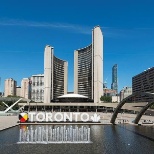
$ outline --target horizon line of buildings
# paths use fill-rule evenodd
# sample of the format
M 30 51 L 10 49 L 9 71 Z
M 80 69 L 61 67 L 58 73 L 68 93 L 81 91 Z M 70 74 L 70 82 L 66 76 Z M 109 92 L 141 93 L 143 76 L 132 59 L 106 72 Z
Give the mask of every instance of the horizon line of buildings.
M 126 86 L 120 91 L 118 95 L 117 96 L 116 90 L 106 88 L 105 86 L 103 90 L 104 92 L 104 96 L 111 96 L 112 98 L 112 102 L 117 102 L 121 101 L 128 96 L 135 92 L 141 91 L 142 92 L 150 92 L 154 93 L 154 67 L 153 67 L 151 68 L 150 68 L 133 77 L 132 78 L 132 87 Z M 16 85 L 17 82 L 11 78 L 12 79 L 6 79 L 7 83 L 9 81 L 13 82 L 11 87 L 10 85 L 10 90 L 12 86 L 12 90 L 11 92 L 11 89 L 9 94 L 23 97 L 27 98 L 31 97 L 32 100 L 36 102 L 43 102 L 44 97 L 43 92 L 44 94 L 44 74 L 37 74 L 39 75 L 34 75 L 30 78 L 23 78 L 23 80 L 21 82 L 21 87 L 17 86 Z M 145 96 L 143 97 L 139 96 L 135 98 L 138 101 L 144 101 L 152 99 L 152 98 Z M 33 86 L 33 91 L 32 89 L 27 87 L 31 87 Z M 5 93 L 6 95 L 7 97 L 7 93 Z M 66 93 L 71 93 L 69 92 L 68 92 Z
M 9 95 L 15 96 L 14 95 L 26 98 L 31 98 L 33 101 L 38 102 L 43 102 L 44 98 L 44 74 L 39 74 L 37 75 L 32 75 L 32 77 L 28 78 L 23 78 L 21 82 L 21 88 L 20 86 L 16 86 L 17 84 L 17 82 L 11 78 L 5 80 L 6 87 L 10 86 L 10 88 L 7 88 L 5 94 L 6 98 Z M 140 91 L 144 92 L 146 91 L 154 93 L 154 68 L 153 66 L 152 68 L 150 68 L 133 77 L 132 78 L 132 87 L 128 86 L 123 87 L 122 90 L 121 89 L 118 95 L 116 91 L 117 90 L 109 89 L 106 87 L 105 86 L 103 90 L 104 92 L 104 96 L 108 96 L 112 97 L 112 102 L 119 102 L 130 95 L 134 92 Z M 136 100 L 141 101 L 150 99 L 152 99 L 146 96 L 143 97 L 140 96 L 136 97 Z M 68 94 L 74 92 L 67 92 Z

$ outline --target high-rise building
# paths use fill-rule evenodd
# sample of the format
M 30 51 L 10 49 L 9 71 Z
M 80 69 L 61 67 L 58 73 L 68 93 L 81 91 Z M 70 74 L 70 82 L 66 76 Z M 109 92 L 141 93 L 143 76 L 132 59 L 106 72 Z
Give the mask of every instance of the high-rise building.
M 62 95 L 67 94 L 68 80 L 68 62 L 60 59 L 54 56 L 54 48 L 48 45 L 45 47 L 44 58 L 44 103 L 50 103 L 52 101 L 56 100 L 57 98 L 58 97 Z
M 94 101 L 94 103 L 98 103 L 100 102 L 100 98 L 103 94 L 103 35 L 101 30 L 99 26 L 96 26 L 92 31 L 92 42 L 89 46 L 79 49 L 74 52 L 74 93 L 79 94 L 86 96 L 90 99 Z
M 145 70 L 141 73 L 137 75 L 132 78 L 132 89 L 133 93 L 138 92 L 147 92 L 154 93 L 154 67 L 150 68 L 147 68 L 149 69 Z M 137 96 L 133 99 L 135 99 L 135 101 L 153 101 L 153 98 L 148 96 Z
M 21 97 L 28 99 L 30 99 L 30 85 L 31 87 L 30 83 L 30 79 L 28 78 L 23 78 L 21 82 Z
M 9 95 L 15 96 L 16 94 L 16 88 L 17 82 L 12 78 L 8 78 L 10 79 L 6 79 L 5 82 L 4 95 L 6 97 Z
M 22 97 L 21 96 L 21 87 L 20 86 L 16 86 L 16 96 Z
M 117 71 L 117 67 L 118 67 L 116 63 L 112 68 L 112 81 L 111 88 L 112 90 L 116 90 L 117 94 L 118 92 L 118 82 Z
M 44 102 L 44 74 L 39 74 L 37 75 L 32 75 L 31 80 L 31 99 L 36 102 Z

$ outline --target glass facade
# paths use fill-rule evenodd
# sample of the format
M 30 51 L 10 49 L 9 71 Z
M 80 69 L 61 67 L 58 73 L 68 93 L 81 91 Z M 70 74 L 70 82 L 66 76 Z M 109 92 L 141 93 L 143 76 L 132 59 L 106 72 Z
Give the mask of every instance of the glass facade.
M 53 85 L 53 99 L 55 99 L 60 96 L 64 94 L 64 62 L 66 62 L 62 60 L 57 58 L 54 56 L 53 59 L 53 80 L 54 78 Z
M 68 63 L 65 61 L 58 58 L 54 56 L 54 48 L 48 45 L 47 45 L 45 49 L 44 62 L 44 97 L 44 101 L 45 103 L 49 103 L 57 100 L 57 96 L 58 97 L 62 95 L 67 94 L 67 73 Z
M 112 68 L 112 81 L 111 88 L 112 90 L 116 90 L 117 94 L 118 92 L 118 87 L 117 74 L 117 67 L 118 67 L 116 63 Z
M 133 93 L 138 92 L 147 92 L 154 93 L 154 67 L 152 67 L 137 75 L 132 78 L 132 87 Z M 134 98 L 136 102 L 137 101 L 153 101 L 153 98 L 145 95 L 143 96 L 137 96 Z
M 87 47 L 76 51 L 78 51 L 78 94 L 80 94 L 86 96 L 90 99 L 92 99 L 92 45 L 91 45 Z

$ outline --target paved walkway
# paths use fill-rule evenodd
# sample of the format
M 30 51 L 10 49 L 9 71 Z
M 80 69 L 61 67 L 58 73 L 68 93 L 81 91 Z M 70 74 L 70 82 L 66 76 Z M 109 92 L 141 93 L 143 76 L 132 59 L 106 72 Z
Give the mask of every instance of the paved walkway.
M 0 131 L 14 126 L 19 125 L 17 122 L 18 121 L 18 117 L 16 116 L 0 116 Z

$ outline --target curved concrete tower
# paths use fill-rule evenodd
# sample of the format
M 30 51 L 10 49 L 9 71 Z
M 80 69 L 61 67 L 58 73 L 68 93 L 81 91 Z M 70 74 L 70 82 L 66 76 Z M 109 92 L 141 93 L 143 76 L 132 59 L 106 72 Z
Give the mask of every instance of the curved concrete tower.
M 68 62 L 60 59 L 54 56 L 54 48 L 48 45 L 45 47 L 44 56 L 44 103 L 50 103 L 51 101 L 55 101 L 57 98 L 58 97 L 62 95 L 67 94 L 68 76 Z
M 100 102 L 100 98 L 103 94 L 103 35 L 101 30 L 99 26 L 96 26 L 92 31 L 92 44 L 84 48 L 76 50 L 74 54 L 74 93 L 75 93 L 87 96 L 90 100 L 94 101 L 94 103 L 98 103 Z

